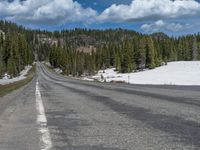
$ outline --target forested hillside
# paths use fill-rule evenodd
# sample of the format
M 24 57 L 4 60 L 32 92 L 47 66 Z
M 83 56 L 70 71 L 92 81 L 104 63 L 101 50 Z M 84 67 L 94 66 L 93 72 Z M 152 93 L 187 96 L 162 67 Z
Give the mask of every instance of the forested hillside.
M 60 35 L 57 32 L 57 37 L 62 40 L 63 36 L 63 33 L 72 35 L 78 32 L 72 39 L 68 36 L 69 40 L 64 43 L 64 46 L 59 44 L 49 48 L 49 61 L 54 67 L 58 67 L 62 69 L 66 74 L 79 75 L 83 73 L 91 74 L 95 72 L 93 71 L 110 67 L 115 67 L 118 71 L 123 73 L 127 72 L 131 72 L 134 70 L 141 70 L 147 68 L 152 69 L 168 62 L 169 61 L 179 61 L 186 60 L 184 61 L 196 60 L 200 60 L 200 35 L 190 35 L 176 38 L 170 37 L 162 33 L 158 33 L 150 35 L 144 35 L 131 31 L 117 29 L 115 30 L 95 31 L 87 30 L 78 30 L 65 32 L 61 32 Z M 80 52 L 76 50 L 76 45 L 84 45 L 88 45 L 87 44 L 95 46 L 95 49 L 89 53 Z M 77 39 L 73 41 L 74 37 Z M 81 38 L 85 36 L 86 38 Z M 71 40 L 73 42 L 68 42 Z
M 25 34 L 25 30 L 23 28 L 19 27 L 14 24 L 9 23 L 5 22 L 0 22 L 0 69 L 0 77 L 1 77 L 6 73 L 7 73 L 12 77 L 18 76 L 21 70 L 23 70 L 25 66 L 32 63 L 34 59 L 33 50 L 30 43 L 29 43 L 27 39 L 29 37 Z
M 120 72 L 131 72 L 134 70 L 141 70 L 147 68 L 152 69 L 171 61 L 179 61 L 184 60 L 188 61 L 193 60 L 200 60 L 200 35 L 190 35 L 179 37 L 169 37 L 162 33 L 157 33 L 150 35 L 141 34 L 133 31 L 120 29 L 106 30 L 95 30 L 79 29 L 51 32 L 36 30 L 29 30 L 15 24 L 2 21 L 0 21 L 0 30 L 6 34 L 1 34 L 0 39 L 0 76 L 6 72 L 15 77 L 22 70 L 24 66 L 33 62 L 34 54 L 37 54 L 39 61 L 49 61 L 52 66 L 56 68 L 61 68 L 65 74 L 77 76 L 84 74 L 91 74 L 100 69 L 111 67 L 115 67 Z

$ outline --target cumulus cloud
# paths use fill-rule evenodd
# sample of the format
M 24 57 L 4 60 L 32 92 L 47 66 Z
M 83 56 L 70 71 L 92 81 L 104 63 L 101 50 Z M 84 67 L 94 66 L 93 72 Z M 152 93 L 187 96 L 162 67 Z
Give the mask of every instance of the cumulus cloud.
M 192 26 L 188 24 L 174 23 L 169 23 L 162 21 L 164 20 L 159 20 L 154 23 L 148 24 L 146 24 L 142 25 L 141 28 L 142 30 L 148 33 L 151 33 L 165 30 L 175 32 L 181 31 L 187 29 L 188 29 Z
M 187 16 L 193 16 L 198 15 L 199 12 L 200 14 L 200 3 L 194 0 L 133 0 L 131 4 L 129 5 L 123 5 L 125 4 L 118 5 L 114 4 L 108 8 L 104 10 L 98 18 L 100 21 L 105 22 L 103 21 L 119 22 L 147 20 L 157 19 L 155 20 L 162 19 L 175 18 Z
M 79 3 L 72 0 L 27 0 L 23 1 L 19 0 L 15 0 L 11 2 L 5 1 L 0 1 L 0 14 L 1 18 L 3 18 L 7 20 L 16 21 L 22 23 L 29 23 L 46 25 L 55 24 L 55 25 L 70 22 L 74 22 L 85 21 L 85 19 L 88 23 L 90 21 L 97 16 L 97 12 L 94 10 L 90 8 L 83 8 Z
M 169 19 L 170 20 L 177 20 L 177 18 L 188 18 L 195 17 L 200 17 L 200 2 L 193 0 L 134 0 L 129 4 L 122 4 L 118 5 L 114 4 L 109 7 L 99 14 L 97 11 L 91 8 L 85 8 L 79 3 L 74 0 L 0 0 L 0 18 L 12 21 L 17 22 L 24 25 L 59 25 L 69 23 L 77 22 L 81 22 L 87 25 L 89 23 L 109 23 L 107 22 L 116 23 L 122 23 L 138 21 L 143 21 L 141 22 L 150 21 L 155 21 L 157 22 L 142 25 L 141 29 L 147 32 L 158 31 L 160 30 L 177 31 L 183 30 L 190 27 L 188 24 L 178 23 L 169 23 Z M 164 22 L 163 20 L 167 20 L 168 22 Z M 96 5 L 95 1 L 93 5 Z

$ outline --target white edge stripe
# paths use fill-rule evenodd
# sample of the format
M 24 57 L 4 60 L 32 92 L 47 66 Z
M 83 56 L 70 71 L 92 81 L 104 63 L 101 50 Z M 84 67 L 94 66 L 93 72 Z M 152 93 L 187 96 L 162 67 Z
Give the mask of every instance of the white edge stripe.
M 37 114 L 37 118 L 38 130 L 41 135 L 40 139 L 41 145 L 41 150 L 50 150 L 52 147 L 52 143 L 49 130 L 47 126 L 47 119 L 45 113 L 43 102 L 41 97 L 40 88 L 39 90 L 38 80 L 36 83 L 36 93 L 35 91 L 36 99 L 36 104 Z

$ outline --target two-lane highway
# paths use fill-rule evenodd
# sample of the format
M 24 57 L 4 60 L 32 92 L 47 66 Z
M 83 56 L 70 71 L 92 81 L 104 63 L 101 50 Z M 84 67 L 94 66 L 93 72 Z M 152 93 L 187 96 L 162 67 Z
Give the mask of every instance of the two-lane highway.
M 57 75 L 47 70 L 43 64 L 37 62 L 37 77 L 30 83 L 26 86 L 0 99 L 0 150 L 39 150 L 43 149 L 64 150 L 136 150 L 185 149 L 200 149 L 200 87 L 162 86 L 138 85 L 134 85 L 107 83 L 90 82 L 75 80 Z

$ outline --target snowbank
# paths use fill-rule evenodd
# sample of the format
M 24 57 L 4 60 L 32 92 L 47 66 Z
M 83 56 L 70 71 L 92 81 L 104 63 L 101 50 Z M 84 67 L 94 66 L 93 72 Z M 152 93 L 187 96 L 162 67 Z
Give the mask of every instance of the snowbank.
M 10 79 L 0 79 L 0 84 L 3 85 L 9 84 L 12 83 L 25 79 L 27 74 L 28 74 L 29 70 L 33 67 L 31 66 L 26 66 L 25 69 L 20 72 L 20 76 Z
M 63 73 L 63 71 L 59 68 L 55 68 L 54 71 L 59 74 Z
M 167 64 L 169 65 L 159 67 L 155 69 L 151 70 L 148 70 L 140 72 L 123 74 L 117 73 L 114 68 L 105 70 L 100 70 L 97 75 L 93 76 L 92 78 L 99 81 L 104 82 L 124 82 L 132 84 L 143 84 L 164 85 L 200 85 L 200 61 L 181 61 L 179 62 L 171 62 Z
M 93 81 L 95 80 L 91 77 L 82 77 L 81 80 L 89 81 Z

